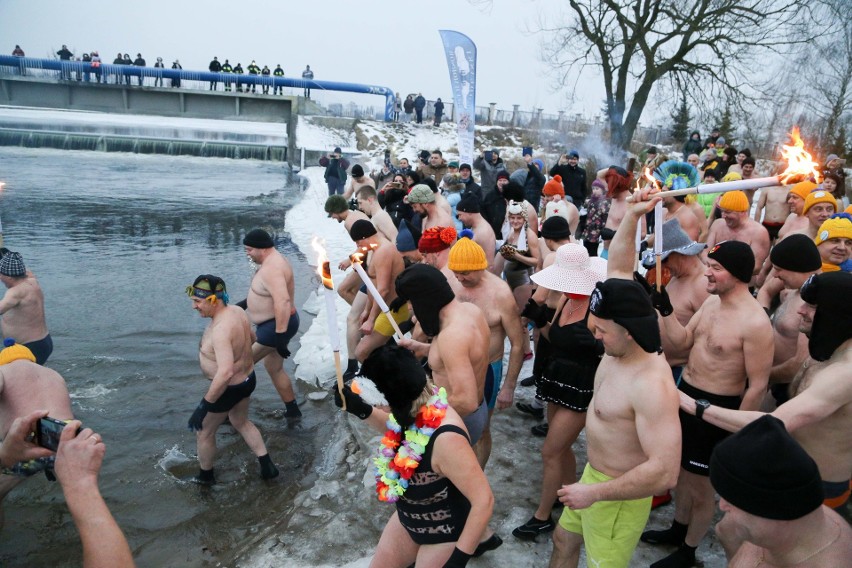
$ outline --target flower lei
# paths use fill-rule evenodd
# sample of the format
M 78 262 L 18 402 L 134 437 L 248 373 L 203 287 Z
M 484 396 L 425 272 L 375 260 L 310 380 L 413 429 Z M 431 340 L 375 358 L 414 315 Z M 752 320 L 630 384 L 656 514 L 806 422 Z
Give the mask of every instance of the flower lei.
M 405 431 L 404 442 L 401 427 L 391 413 L 386 423 L 388 429 L 381 441 L 377 457 L 373 459 L 376 467 L 376 489 L 379 501 L 392 503 L 397 502 L 407 489 L 411 477 L 421 462 L 425 448 L 435 430 L 441 423 L 446 414 L 448 405 L 446 392 L 444 388 L 433 387 L 433 395 L 421 408 L 415 418 L 415 423 Z

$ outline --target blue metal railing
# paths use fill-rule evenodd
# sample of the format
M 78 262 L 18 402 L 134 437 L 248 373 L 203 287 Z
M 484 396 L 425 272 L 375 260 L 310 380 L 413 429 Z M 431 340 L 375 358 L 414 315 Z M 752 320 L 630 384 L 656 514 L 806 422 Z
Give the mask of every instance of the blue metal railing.
M 177 81 L 185 80 L 189 81 L 216 82 L 240 86 L 251 85 L 273 87 L 288 87 L 337 91 L 385 96 L 385 121 L 392 121 L 394 106 L 394 93 L 390 88 L 378 86 L 361 84 L 244 74 L 222 73 L 212 73 L 208 71 L 202 71 L 120 65 L 102 63 L 99 67 L 93 67 L 90 62 L 69 61 L 0 55 L 0 66 L 13 67 L 20 75 L 26 75 L 28 70 L 46 70 L 59 71 L 62 78 L 69 79 L 73 75 L 81 74 L 86 77 L 95 76 L 100 83 L 100 77 L 125 77 L 125 83 L 129 85 L 130 77 L 138 77 L 140 83 L 143 78 L 166 79 Z

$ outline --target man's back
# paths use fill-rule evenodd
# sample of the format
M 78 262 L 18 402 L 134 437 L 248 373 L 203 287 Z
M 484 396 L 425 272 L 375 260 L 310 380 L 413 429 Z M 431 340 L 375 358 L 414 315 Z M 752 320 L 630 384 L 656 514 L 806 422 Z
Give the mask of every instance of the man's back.
M 44 304 L 44 296 L 36 277 L 30 276 L 8 290 L 3 299 L 4 309 L 1 322 L 3 336 L 14 338 L 19 344 L 27 343 L 44 338 L 48 332 L 45 319 Z
M 74 418 L 65 381 L 57 372 L 27 360 L 17 360 L 0 367 L 0 432 L 4 437 L 14 419 L 40 409 L 48 410 L 51 417 L 64 420 Z

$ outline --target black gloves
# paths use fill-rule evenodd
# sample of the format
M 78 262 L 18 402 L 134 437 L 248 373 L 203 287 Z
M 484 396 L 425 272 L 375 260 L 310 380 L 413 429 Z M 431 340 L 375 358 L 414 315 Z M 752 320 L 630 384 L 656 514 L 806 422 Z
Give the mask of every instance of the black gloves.
M 456 547 L 451 555 L 447 561 L 442 568 L 464 568 L 472 556 L 472 555 L 465 553 Z
M 235 305 L 243 309 L 243 310 L 247 310 L 247 299 L 245 299 L 233 304 Z
M 360 396 L 352 391 L 349 385 L 344 385 L 343 390 L 343 395 L 346 400 L 346 410 L 350 413 L 362 420 L 368 418 L 371 414 L 373 410 L 372 406 L 363 401 Z M 338 408 L 342 408 L 342 401 L 336 383 L 330 389 L 334 397 L 335 404 Z
M 188 426 L 189 430 L 197 432 L 202 430 L 202 425 L 204 418 L 207 414 L 211 405 L 206 399 L 202 398 L 202 399 L 188 421 Z
M 288 348 L 289 338 L 287 338 L 286 333 L 279 333 L 275 332 L 275 346 L 276 350 L 281 357 L 285 359 L 289 358 L 291 354 Z
M 644 277 L 637 272 L 634 272 L 634 280 L 638 282 L 643 287 L 650 297 L 653 307 L 658 310 L 663 317 L 667 317 L 673 313 L 673 307 L 665 287 L 661 285 L 659 293 L 655 286 L 651 286 Z
M 549 319 L 547 316 L 547 306 L 538 304 L 531 297 L 528 301 L 521 314 L 522 317 L 525 317 L 532 321 L 537 328 L 541 328 L 547 325 Z

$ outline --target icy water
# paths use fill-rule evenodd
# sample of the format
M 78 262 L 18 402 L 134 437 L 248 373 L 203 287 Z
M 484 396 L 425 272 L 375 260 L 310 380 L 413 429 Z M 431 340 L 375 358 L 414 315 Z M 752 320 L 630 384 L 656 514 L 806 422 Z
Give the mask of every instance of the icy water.
M 197 346 L 206 322 L 193 311 L 183 289 L 201 272 L 222 275 L 234 300 L 244 298 L 252 275 L 240 241 L 245 232 L 260 225 L 276 235 L 277 248 L 292 260 L 297 277 L 296 302 L 301 306 L 314 275 L 283 229 L 288 209 L 299 200 L 304 188 L 285 166 L 263 162 L 2 147 L 0 151 L 0 180 L 7 184 L 0 198 L 5 247 L 21 252 L 29 269 L 37 275 L 45 291 L 47 320 L 56 347 L 47 365 L 66 377 L 76 416 L 105 437 L 107 454 L 101 474 L 101 491 L 128 538 L 139 566 L 230 566 L 237 549 L 246 549 L 264 527 L 281 522 L 292 512 L 294 494 L 312 483 L 313 461 L 329 431 L 332 410 L 314 404 L 301 422 L 288 425 L 280 416 L 282 404 L 260 364 L 250 415 L 262 432 L 282 475 L 272 483 L 260 481 L 256 461 L 237 433 L 223 427 L 219 434 L 218 486 L 208 491 L 185 481 L 196 472 L 195 438 L 186 428 L 187 419 L 208 386 L 198 369 Z M 0 534 L 0 566 L 80 566 L 82 552 L 59 486 L 37 476 L 14 490 L 4 503 L 6 526 Z M 303 332 L 311 321 L 303 315 Z

